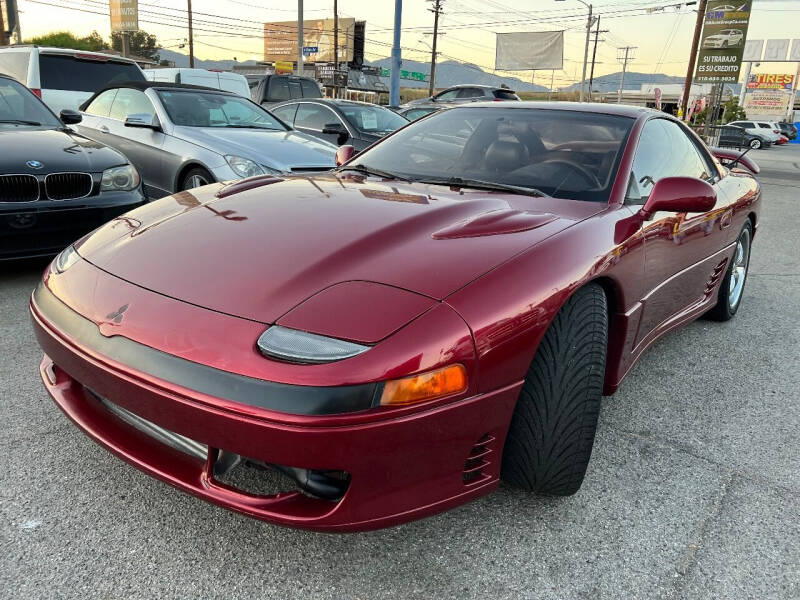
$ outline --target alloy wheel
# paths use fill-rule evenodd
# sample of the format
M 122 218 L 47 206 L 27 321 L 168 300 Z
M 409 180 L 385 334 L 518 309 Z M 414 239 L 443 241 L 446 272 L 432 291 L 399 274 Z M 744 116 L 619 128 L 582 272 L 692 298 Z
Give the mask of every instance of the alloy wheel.
M 729 286 L 728 299 L 730 308 L 735 309 L 738 305 L 741 299 L 749 264 L 750 246 L 750 233 L 748 229 L 744 229 L 738 240 L 734 256 Z

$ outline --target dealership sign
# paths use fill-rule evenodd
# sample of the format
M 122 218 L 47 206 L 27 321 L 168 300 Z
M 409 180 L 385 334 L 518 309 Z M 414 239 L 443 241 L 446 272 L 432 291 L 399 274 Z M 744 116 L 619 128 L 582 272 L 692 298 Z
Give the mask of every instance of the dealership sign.
M 787 113 L 792 96 L 792 92 L 784 90 L 757 89 L 748 91 L 745 96 L 743 106 L 748 119 L 771 117 L 780 118 Z
M 746 2 L 735 10 L 728 10 L 732 5 L 719 5 L 711 6 L 705 15 L 695 76 L 695 83 L 734 83 L 738 81 L 750 15 L 750 3 Z
M 748 90 L 753 89 L 792 90 L 795 76 L 792 74 L 755 74 L 749 76 L 746 86 Z
M 138 0 L 109 0 L 109 10 L 111 30 L 113 32 L 138 31 Z

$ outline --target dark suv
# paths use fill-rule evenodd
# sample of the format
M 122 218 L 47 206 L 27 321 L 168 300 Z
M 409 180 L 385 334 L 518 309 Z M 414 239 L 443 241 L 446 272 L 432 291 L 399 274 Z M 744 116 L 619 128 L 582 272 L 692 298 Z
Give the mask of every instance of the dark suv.
M 792 123 L 788 122 L 779 122 L 777 124 L 780 129 L 782 134 L 786 136 L 789 140 L 793 140 L 797 138 L 798 132 L 797 126 Z
M 320 86 L 314 79 L 292 75 L 267 75 L 265 76 L 247 76 L 251 92 L 251 99 L 262 106 L 266 106 L 290 100 L 306 98 L 322 98 L 323 96 Z

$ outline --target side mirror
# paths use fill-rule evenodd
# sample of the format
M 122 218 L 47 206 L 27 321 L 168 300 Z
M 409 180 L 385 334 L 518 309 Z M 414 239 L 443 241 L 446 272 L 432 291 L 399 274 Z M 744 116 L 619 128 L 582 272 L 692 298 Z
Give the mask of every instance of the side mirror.
M 124 122 L 124 126 L 134 128 L 144 128 L 151 129 L 155 131 L 161 131 L 161 128 L 156 117 L 145 113 L 140 114 L 132 114 L 127 116 Z
M 337 167 L 342 165 L 350 160 L 356 153 L 355 148 L 351 145 L 344 145 L 339 147 L 336 153 L 335 158 L 335 162 Z
M 63 124 L 68 125 L 77 124 L 82 121 L 82 116 L 80 112 L 75 110 L 69 109 L 64 109 L 59 112 L 59 117 Z
M 337 143 L 340 145 L 344 144 L 349 138 L 349 134 L 345 127 L 342 123 L 330 123 L 323 126 L 322 133 L 324 134 L 337 135 Z
M 646 220 L 651 219 L 653 214 L 658 211 L 675 212 L 707 212 L 715 206 L 717 197 L 714 188 L 706 182 L 700 179 L 680 176 L 682 177 L 665 177 L 656 182 L 645 204 L 639 212 Z

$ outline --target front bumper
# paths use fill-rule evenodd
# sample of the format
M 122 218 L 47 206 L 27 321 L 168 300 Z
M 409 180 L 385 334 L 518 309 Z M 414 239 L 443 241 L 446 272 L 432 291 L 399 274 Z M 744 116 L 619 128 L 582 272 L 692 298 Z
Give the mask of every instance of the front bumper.
M 0 260 L 51 256 L 59 252 L 68 245 L 101 225 L 122 214 L 138 207 L 147 202 L 140 188 L 129 192 L 106 192 L 78 200 L 56 201 L 42 201 L 15 204 L 9 203 L 0 203 Z
M 357 531 L 390 526 L 440 512 L 490 492 L 498 485 L 503 441 L 519 390 L 519 384 L 412 413 L 377 412 L 368 420 L 364 412 L 350 421 L 344 415 L 296 417 L 288 423 L 283 415 L 261 407 L 237 405 L 233 411 L 231 403 L 134 370 L 79 344 L 56 329 L 33 297 L 30 306 L 35 333 L 45 353 L 40 370 L 45 387 L 62 410 L 92 439 L 143 471 L 196 496 L 229 509 L 277 524 L 324 531 Z M 290 488 L 268 494 L 259 494 L 224 483 L 214 472 L 219 456 L 232 453 L 262 463 L 325 471 L 347 472 L 350 482 L 342 499 L 333 501 L 311 496 Z M 206 447 L 207 455 L 204 459 L 176 449 L 136 428 L 108 409 L 99 396 L 142 419 Z

